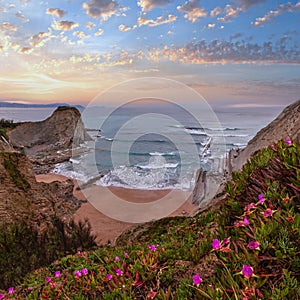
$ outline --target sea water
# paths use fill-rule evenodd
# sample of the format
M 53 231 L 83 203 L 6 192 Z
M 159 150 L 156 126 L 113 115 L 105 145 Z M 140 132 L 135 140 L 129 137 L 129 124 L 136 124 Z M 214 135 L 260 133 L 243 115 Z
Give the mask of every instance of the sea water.
M 79 156 L 75 153 L 69 162 L 59 164 L 55 167 L 54 172 L 86 182 L 96 177 L 96 184 L 107 186 L 118 186 L 139 189 L 164 189 L 173 188 L 183 190 L 192 190 L 195 179 L 196 171 L 200 168 L 207 170 L 211 170 L 211 161 L 219 158 L 231 149 L 236 147 L 243 148 L 252 137 L 262 128 L 274 119 L 281 111 L 283 107 L 262 107 L 256 108 L 234 107 L 217 107 L 214 111 L 220 123 L 198 120 L 176 106 L 170 107 L 142 107 L 138 106 L 112 110 L 108 107 L 97 107 L 89 108 L 89 113 L 84 116 L 84 124 L 93 140 L 81 145 L 90 149 Z M 11 119 L 15 121 L 39 121 L 49 117 L 55 108 L 0 108 L 0 118 Z M 213 151 L 217 148 L 223 151 Z

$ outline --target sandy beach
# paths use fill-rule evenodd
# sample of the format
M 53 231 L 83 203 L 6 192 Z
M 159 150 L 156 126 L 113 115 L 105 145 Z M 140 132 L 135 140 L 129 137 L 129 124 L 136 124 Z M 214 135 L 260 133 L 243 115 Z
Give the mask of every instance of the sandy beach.
M 92 227 L 92 231 L 97 237 L 96 242 L 100 245 L 109 242 L 113 245 L 120 234 L 136 224 L 151 220 L 169 216 L 187 216 L 192 214 L 199 208 L 191 203 L 191 193 L 177 190 L 142 190 L 128 189 L 117 187 L 105 187 L 92 185 L 82 190 L 77 190 L 78 182 L 74 180 L 75 185 L 74 190 L 74 195 L 77 199 L 85 201 L 77 211 L 74 216 L 76 221 L 88 219 Z M 49 173 L 45 174 L 36 175 L 36 181 L 41 182 L 63 181 L 69 178 L 56 174 Z

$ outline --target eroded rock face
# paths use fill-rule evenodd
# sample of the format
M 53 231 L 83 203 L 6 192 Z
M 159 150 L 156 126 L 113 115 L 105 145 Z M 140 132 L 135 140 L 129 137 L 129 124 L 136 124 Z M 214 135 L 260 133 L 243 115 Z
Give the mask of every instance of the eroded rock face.
M 13 147 L 26 153 L 33 164 L 36 173 L 44 173 L 49 171 L 54 164 L 68 160 L 72 155 L 71 151 L 72 147 L 76 147 L 85 141 L 89 139 L 89 137 L 85 130 L 80 113 L 77 109 L 73 107 L 63 106 L 56 109 L 50 117 L 43 121 L 37 122 L 29 122 L 23 123 L 12 130 L 8 132 L 9 140 Z
M 41 183 L 37 182 L 33 172 L 32 165 L 24 153 L 12 152 L 0 152 L 0 222 L 10 222 L 18 219 L 27 220 L 35 224 L 41 228 L 45 228 L 50 221 L 51 217 L 55 215 L 59 217 L 63 220 L 69 221 L 72 217 L 73 213 L 80 207 L 80 203 L 73 195 L 74 184 L 70 179 L 63 182 Z
M 6 151 L 11 152 L 15 151 L 14 150 L 10 144 L 5 138 L 5 137 L 0 134 L 0 152 Z
M 230 152 L 228 160 L 228 170 L 230 174 L 233 171 L 239 170 L 255 152 L 272 144 L 280 140 L 284 140 L 288 138 L 292 140 L 300 142 L 300 99 L 298 101 L 292 104 L 285 108 L 279 116 L 268 125 L 259 131 L 255 136 L 248 144 L 244 149 L 236 151 L 234 150 Z
M 231 173 L 242 168 L 247 161 L 257 151 L 279 141 L 280 140 L 288 138 L 295 141 L 300 142 L 300 100 L 285 108 L 281 114 L 267 126 L 259 131 L 256 135 L 248 144 L 244 149 L 237 149 L 231 150 L 226 161 L 226 169 L 223 178 L 218 178 L 218 180 L 214 180 L 214 177 L 201 170 L 199 170 L 195 187 L 193 193 L 193 203 L 199 205 L 199 209 L 204 209 L 221 199 L 223 194 L 223 186 L 225 181 L 231 178 Z M 210 193 L 210 185 L 213 185 L 213 189 L 218 191 L 214 194 L 221 196 L 215 196 Z M 213 184 L 219 184 L 219 189 L 216 189 L 216 185 Z

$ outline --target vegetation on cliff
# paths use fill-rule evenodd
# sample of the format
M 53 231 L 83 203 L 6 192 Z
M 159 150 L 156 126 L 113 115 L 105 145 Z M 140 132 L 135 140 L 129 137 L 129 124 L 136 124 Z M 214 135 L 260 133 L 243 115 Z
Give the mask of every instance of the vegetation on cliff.
M 244 167 L 242 171 L 234 173 L 232 181 L 226 184 L 226 196 L 222 203 L 191 218 L 180 217 L 164 219 L 141 226 L 119 238 L 117 246 L 100 248 L 89 252 L 79 252 L 75 255 L 67 256 L 47 267 L 38 270 L 27 276 L 22 284 L 2 292 L 3 297 L 17 299 L 236 299 L 300 299 L 300 215 L 299 211 L 300 185 L 300 145 L 287 140 L 259 151 Z
M 14 123 L 13 120 L 0 119 L 0 138 L 3 137 L 7 140 L 8 140 L 7 131 L 9 129 L 13 129 L 19 125 L 21 123 Z
M 23 220 L 16 220 L 12 223 L 5 223 L 0 225 L 0 288 L 4 289 L 19 282 L 28 273 L 42 266 L 45 266 L 66 255 L 76 253 L 78 249 L 85 250 L 95 246 L 95 238 L 91 233 L 90 223 L 86 222 L 77 224 L 72 220 L 68 224 L 56 217 L 52 217 L 51 222 L 46 230 L 42 232 L 35 226 L 27 221 Z

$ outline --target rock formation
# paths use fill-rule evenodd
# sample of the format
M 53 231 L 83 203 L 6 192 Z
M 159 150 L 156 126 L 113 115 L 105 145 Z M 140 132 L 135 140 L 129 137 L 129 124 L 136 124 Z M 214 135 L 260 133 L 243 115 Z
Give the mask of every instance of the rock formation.
M 227 162 L 228 167 L 227 167 L 229 174 L 233 171 L 240 170 L 247 161 L 251 156 L 255 152 L 276 142 L 282 139 L 286 139 L 288 138 L 300 142 L 300 100 L 299 100 L 284 109 L 277 118 L 268 125 L 259 131 L 252 140 L 250 140 L 248 144 L 244 149 L 240 150 L 232 150 L 229 155 Z
M 63 107 L 58 107 L 50 117 L 43 121 L 37 122 L 26 122 L 21 124 L 14 129 L 8 132 L 9 140 L 13 147 L 24 152 L 29 158 L 34 165 L 36 173 L 43 173 L 49 171 L 54 164 L 68 160 L 72 156 L 71 149 L 78 146 L 89 138 L 84 128 L 80 113 L 76 108 L 72 107 L 62 106 Z
M 4 136 L 0 134 L 0 152 L 5 151 L 13 152 L 14 150 L 10 143 L 7 140 Z
M 25 154 L 16 152 L 0 152 L 0 222 L 10 222 L 18 219 L 27 220 L 35 224 L 40 227 L 45 228 L 51 217 L 55 215 L 59 217 L 63 220 L 69 221 L 74 213 L 79 207 L 80 203 L 73 195 L 74 184 L 70 179 L 63 182 L 54 182 L 49 184 L 45 183 L 38 183 L 35 178 L 31 164 Z
M 204 209 L 216 202 L 222 195 L 224 181 L 230 179 L 232 172 L 239 170 L 255 152 L 276 142 L 282 139 L 286 139 L 288 138 L 300 142 L 300 99 L 298 101 L 285 108 L 279 116 L 264 128 L 259 131 L 253 139 L 249 141 L 248 145 L 243 149 L 235 149 L 231 150 L 226 160 L 224 176 L 223 178 L 217 177 L 213 174 L 207 174 L 204 170 L 199 170 L 193 194 L 193 203 L 199 205 L 199 209 Z M 220 185 L 217 190 L 216 185 Z M 213 195 L 211 191 L 214 191 Z

